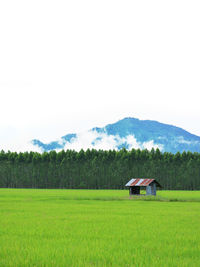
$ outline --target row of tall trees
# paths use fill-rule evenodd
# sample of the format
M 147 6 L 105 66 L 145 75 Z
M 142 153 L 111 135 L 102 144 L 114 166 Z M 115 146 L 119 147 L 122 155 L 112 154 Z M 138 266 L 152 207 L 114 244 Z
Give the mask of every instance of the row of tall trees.
M 77 188 L 100 189 L 123 189 L 125 185 L 130 178 L 154 178 L 158 180 L 164 189 L 175 189 L 200 190 L 200 153 L 195 153 L 187 152 L 172 154 L 166 152 L 162 153 L 158 150 L 134 150 L 128 151 L 124 149 L 118 151 L 112 150 L 108 151 L 89 149 L 85 151 L 82 150 L 78 152 L 70 150 L 58 152 L 54 151 L 41 153 L 33 152 L 17 153 L 0 151 L 0 187 L 13 188 Z

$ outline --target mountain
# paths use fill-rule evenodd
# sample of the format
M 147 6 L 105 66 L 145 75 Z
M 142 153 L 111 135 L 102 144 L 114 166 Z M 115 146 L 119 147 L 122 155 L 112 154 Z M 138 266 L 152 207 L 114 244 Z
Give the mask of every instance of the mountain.
M 141 120 L 134 118 L 125 118 L 115 123 L 106 125 L 105 127 L 101 128 L 96 127 L 82 133 L 74 133 L 68 134 L 55 141 L 48 143 L 44 143 L 36 139 L 32 140 L 32 145 L 39 147 L 41 151 L 45 151 L 67 149 L 73 149 L 77 150 L 90 148 L 107 150 L 110 149 L 118 149 L 125 148 L 129 150 L 133 148 L 138 149 L 138 148 L 151 150 L 153 148 L 159 148 L 163 152 L 167 151 L 173 153 L 187 151 L 196 152 L 200 152 L 200 137 L 192 134 L 178 127 L 150 120 Z

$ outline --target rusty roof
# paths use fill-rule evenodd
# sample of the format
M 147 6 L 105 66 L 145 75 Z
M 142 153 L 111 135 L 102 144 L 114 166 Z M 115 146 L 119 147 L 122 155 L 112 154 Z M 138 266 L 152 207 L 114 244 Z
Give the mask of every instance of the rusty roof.
M 141 178 L 143 179 L 139 178 L 134 178 L 130 180 L 125 186 L 144 186 L 144 187 L 149 185 L 153 182 L 154 182 L 159 186 L 161 185 L 154 179 L 147 179 Z

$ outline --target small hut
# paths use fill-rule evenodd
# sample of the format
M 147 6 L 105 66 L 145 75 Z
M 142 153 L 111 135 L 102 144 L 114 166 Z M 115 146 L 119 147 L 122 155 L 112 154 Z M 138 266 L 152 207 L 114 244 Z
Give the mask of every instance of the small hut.
M 129 187 L 129 192 L 130 196 L 133 195 L 140 195 L 140 189 L 146 189 L 146 195 L 156 195 L 156 188 L 162 186 L 154 179 L 149 179 L 133 178 L 124 186 Z

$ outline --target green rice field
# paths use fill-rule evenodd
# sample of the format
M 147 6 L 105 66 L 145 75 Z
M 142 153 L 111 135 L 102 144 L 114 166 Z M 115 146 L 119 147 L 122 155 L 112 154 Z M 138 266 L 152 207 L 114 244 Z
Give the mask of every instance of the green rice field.
M 129 198 L 127 190 L 67 190 L 19 189 L 0 189 L 0 267 L 9 266 L 25 267 L 32 266 L 38 267 L 43 266 L 122 266 L 151 266 L 155 267 L 170 266 L 200 266 L 200 191 L 159 191 L 156 197 L 149 197 L 145 196 Z

